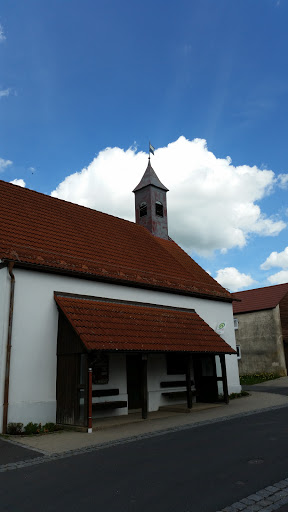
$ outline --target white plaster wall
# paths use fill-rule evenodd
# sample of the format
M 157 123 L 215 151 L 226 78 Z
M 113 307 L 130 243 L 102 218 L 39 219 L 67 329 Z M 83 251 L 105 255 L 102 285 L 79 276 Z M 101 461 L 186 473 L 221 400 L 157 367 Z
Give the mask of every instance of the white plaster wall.
M 103 390 L 108 389 L 112 389 L 116 388 L 119 389 L 119 395 L 112 396 L 106 397 L 104 396 L 91 399 L 94 403 L 117 400 L 126 401 L 128 405 L 127 383 L 126 378 L 126 354 L 118 354 L 110 353 L 109 356 L 109 380 L 108 384 L 102 385 L 97 385 L 93 384 L 92 387 L 93 390 L 99 389 Z M 128 414 L 128 407 L 124 408 L 114 409 L 113 410 L 93 411 L 92 416 L 93 419 L 102 417 L 117 416 L 121 415 Z
M 163 397 L 164 396 L 160 393 L 172 391 L 186 391 L 186 386 L 174 388 L 161 388 L 160 383 L 164 381 L 186 381 L 186 375 L 184 374 L 167 375 L 167 367 L 165 354 L 149 354 L 148 361 L 148 374 L 147 378 L 148 382 L 148 411 L 157 411 L 160 406 L 168 405 L 172 405 L 176 403 L 185 403 L 185 400 L 178 400 L 175 402 L 171 402 L 169 398 Z M 193 361 L 191 364 L 191 379 L 194 380 L 193 365 Z
M 3 267 L 5 268 L 0 269 L 0 430 L 1 432 L 3 417 L 3 411 L 4 389 L 5 376 L 6 356 L 7 339 L 8 327 L 9 303 L 10 297 L 10 279 L 7 268 Z
M 8 422 L 21 421 L 25 424 L 29 421 L 55 421 L 56 415 L 56 355 L 58 316 L 57 308 L 54 299 L 54 291 L 64 292 L 151 303 L 179 307 L 193 308 L 214 330 L 218 322 L 225 321 L 226 327 L 223 338 L 235 349 L 235 339 L 233 323 L 232 304 L 207 300 L 156 291 L 147 290 L 104 283 L 19 269 L 14 269 L 16 279 L 11 360 L 9 406 Z M 240 392 L 237 360 L 236 356 L 226 356 L 229 392 Z

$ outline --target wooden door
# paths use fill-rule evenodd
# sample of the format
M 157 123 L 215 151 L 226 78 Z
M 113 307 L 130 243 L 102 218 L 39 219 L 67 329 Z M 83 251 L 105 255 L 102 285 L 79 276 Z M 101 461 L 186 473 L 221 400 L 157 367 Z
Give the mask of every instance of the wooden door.
M 218 397 L 218 391 L 216 370 L 215 355 L 200 355 L 198 356 L 193 356 L 194 376 L 197 395 L 197 402 L 213 402 L 217 401 Z
M 141 382 L 141 365 L 142 361 L 141 359 L 141 355 L 137 354 L 135 355 L 127 355 L 126 358 L 127 387 L 128 399 L 128 409 L 138 409 L 142 407 Z

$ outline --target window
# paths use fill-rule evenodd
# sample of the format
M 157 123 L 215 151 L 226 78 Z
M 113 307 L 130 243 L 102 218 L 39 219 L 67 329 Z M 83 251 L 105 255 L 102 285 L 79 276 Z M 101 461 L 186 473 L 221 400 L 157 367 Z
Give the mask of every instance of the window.
M 156 201 L 155 206 L 156 215 L 162 217 L 163 217 L 163 205 L 160 201 Z
M 107 354 L 103 353 L 99 353 L 94 355 L 94 354 L 90 356 L 89 367 L 92 368 L 92 384 L 108 384 L 109 380 L 109 359 Z
M 142 202 L 140 205 L 140 217 L 144 217 L 143 216 L 147 215 L 147 204 L 146 202 Z
M 175 375 L 184 374 L 186 373 L 187 359 L 184 354 L 174 353 L 169 354 L 171 353 L 167 354 L 166 355 L 167 375 Z
M 237 330 L 238 328 L 238 319 L 236 318 L 234 318 L 234 329 Z
M 237 357 L 237 359 L 241 359 L 241 349 L 240 345 L 236 345 Z

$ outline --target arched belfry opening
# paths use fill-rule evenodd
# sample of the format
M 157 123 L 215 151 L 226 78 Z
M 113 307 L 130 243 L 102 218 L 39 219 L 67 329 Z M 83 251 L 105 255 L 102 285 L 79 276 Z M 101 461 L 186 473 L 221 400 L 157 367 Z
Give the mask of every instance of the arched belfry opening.
M 135 195 L 135 211 L 136 223 L 145 227 L 154 235 L 161 238 L 168 239 L 167 203 L 166 196 L 168 190 L 160 181 L 152 167 L 149 159 L 147 168 L 140 182 L 133 191 Z

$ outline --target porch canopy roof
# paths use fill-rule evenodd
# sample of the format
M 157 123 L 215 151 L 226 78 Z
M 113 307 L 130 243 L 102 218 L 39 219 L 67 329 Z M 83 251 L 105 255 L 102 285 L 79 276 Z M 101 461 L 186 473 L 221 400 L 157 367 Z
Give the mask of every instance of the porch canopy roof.
M 152 305 L 138 305 L 115 302 L 101 301 L 90 298 L 80 298 L 55 294 L 56 303 L 75 331 L 88 351 L 94 350 L 145 351 L 170 352 L 170 351 L 215 353 L 224 354 L 235 354 L 236 352 L 193 311 Z

